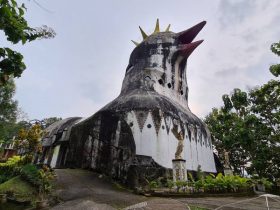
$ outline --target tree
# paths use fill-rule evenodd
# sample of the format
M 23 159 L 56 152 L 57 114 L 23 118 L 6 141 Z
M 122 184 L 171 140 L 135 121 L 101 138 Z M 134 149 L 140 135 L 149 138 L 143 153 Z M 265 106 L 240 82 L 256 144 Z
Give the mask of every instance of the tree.
M 255 136 L 253 131 L 255 130 L 253 125 L 255 125 L 257 120 L 254 116 L 249 113 L 248 106 L 248 102 L 247 93 L 242 91 L 239 89 L 235 89 L 231 95 L 224 94 L 222 98 L 223 98 L 224 106 L 219 109 L 215 108 L 212 111 L 206 118 L 205 121 L 209 128 L 210 129 L 215 147 L 221 160 L 225 161 L 224 153 L 229 152 L 230 161 L 231 165 L 236 173 L 241 173 L 243 167 L 251 158 L 247 151 L 252 147 Z
M 62 120 L 62 118 L 58 117 L 51 117 L 47 118 L 44 118 L 43 120 L 45 124 L 45 127 L 47 127 L 56 122 Z
M 253 89 L 249 92 L 250 97 L 250 101 L 252 105 L 251 110 L 265 126 L 266 130 L 266 134 L 261 141 L 260 149 L 259 155 L 256 155 L 252 162 L 252 169 L 260 173 L 261 173 L 263 167 L 266 166 L 265 174 L 270 174 L 275 177 L 280 177 L 280 80 L 275 79 L 268 82 L 260 87 Z M 270 67 L 270 72 L 277 78 L 280 74 L 280 64 L 275 64 Z M 280 56 L 280 42 L 271 45 L 271 49 L 276 55 Z M 266 147 L 262 145 L 266 143 Z
M 279 80 L 272 80 L 259 87 L 254 88 L 247 93 L 235 88 L 232 94 L 222 96 L 224 104 L 221 108 L 214 108 L 210 114 L 206 117 L 205 121 L 211 132 L 214 144 L 218 152 L 219 157 L 224 160 L 224 151 L 229 151 L 230 163 L 236 173 L 240 173 L 243 167 L 247 165 L 246 171 L 252 174 L 257 174 L 262 177 L 275 178 L 280 176 L 280 89 L 280 84 Z M 270 72 L 277 78 L 280 74 L 280 64 L 270 66 Z M 280 57 L 280 42 L 271 45 L 271 50 Z
M 13 135 L 14 127 L 16 122 L 17 116 L 18 103 L 13 98 L 13 97 L 15 93 L 15 86 L 14 81 L 11 79 L 7 81 L 6 85 L 0 88 L 0 140 L 1 142 L 5 142 L 12 139 Z
M 280 74 L 280 64 L 274 64 L 276 65 L 271 65 L 269 70 L 270 70 L 271 73 L 276 77 L 278 77 Z M 271 51 L 275 54 L 279 56 L 280 56 L 280 41 L 277 43 L 273 43 L 271 46 Z
M 38 123 L 36 123 L 29 128 L 21 128 L 16 138 L 15 145 L 17 149 L 21 149 L 22 150 L 24 154 L 28 156 L 31 162 L 35 154 L 42 151 L 41 139 L 43 135 L 43 131 L 42 126 Z
M 24 17 L 26 9 L 23 3 L 20 7 L 15 0 L 0 0 L 0 30 L 3 30 L 8 41 L 14 44 L 20 43 L 24 44 L 28 41 L 32 41 L 39 38 L 51 38 L 55 36 L 55 32 L 49 27 L 45 26 L 38 28 L 31 28 L 28 24 Z M 22 73 L 26 67 L 23 61 L 23 56 L 18 52 L 11 50 L 13 49 L 2 47 L 4 48 L 0 48 L 0 87 L 6 84 L 10 77 L 20 77 Z

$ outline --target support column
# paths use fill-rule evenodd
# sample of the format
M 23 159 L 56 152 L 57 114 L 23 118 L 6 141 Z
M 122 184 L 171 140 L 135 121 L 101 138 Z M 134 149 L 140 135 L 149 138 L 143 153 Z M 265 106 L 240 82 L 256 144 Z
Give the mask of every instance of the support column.
M 179 181 L 187 181 L 187 175 L 186 164 L 186 160 L 182 159 L 174 159 L 172 160 L 173 172 L 173 180 L 174 182 Z

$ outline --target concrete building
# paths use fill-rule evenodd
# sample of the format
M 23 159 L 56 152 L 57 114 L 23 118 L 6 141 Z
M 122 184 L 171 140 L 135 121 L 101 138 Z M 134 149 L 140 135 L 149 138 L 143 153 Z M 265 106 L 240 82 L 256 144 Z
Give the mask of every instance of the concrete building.
M 42 139 L 42 146 L 43 148 L 42 155 L 39 159 L 39 163 L 41 163 L 49 165 L 54 168 L 66 167 L 65 166 L 65 162 L 67 155 L 69 147 L 68 142 L 72 126 L 76 124 L 81 118 L 79 117 L 70 117 L 72 118 L 67 118 L 54 123 L 45 129 L 45 134 Z
M 159 32 L 158 21 L 154 33 L 148 36 L 142 29 L 143 41 L 137 45 L 131 54 L 124 78 L 120 95 L 92 116 L 79 122 L 79 118 L 69 121 L 61 121 L 49 128 L 49 135 L 44 142 L 44 146 L 53 148 L 44 150 L 44 161 L 54 167 L 60 166 L 89 168 L 106 174 L 134 186 L 139 184 L 143 178 L 151 178 L 161 176 L 168 176 L 172 167 L 172 161 L 175 157 L 175 153 L 180 152 L 180 157 L 186 161 L 187 170 L 195 172 L 200 165 L 202 171 L 216 173 L 211 139 L 209 131 L 203 122 L 191 112 L 188 106 L 188 88 L 186 70 L 188 57 L 202 41 L 193 41 L 206 22 L 204 21 L 186 30 L 178 33 L 169 31 L 169 26 L 165 32 Z M 172 129 L 181 134 L 183 142 L 179 145 L 178 139 Z M 66 152 L 62 152 L 62 142 L 66 142 Z M 53 154 L 51 159 L 48 153 Z M 63 135 L 68 136 L 63 139 Z

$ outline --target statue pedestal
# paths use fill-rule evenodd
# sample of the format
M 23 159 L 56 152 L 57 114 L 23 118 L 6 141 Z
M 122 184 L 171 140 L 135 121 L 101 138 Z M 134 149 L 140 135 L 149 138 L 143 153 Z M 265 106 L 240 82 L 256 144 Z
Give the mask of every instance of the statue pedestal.
M 186 164 L 186 160 L 182 159 L 174 159 L 172 160 L 173 172 L 173 180 L 174 182 L 179 181 L 187 181 L 187 175 Z
M 224 175 L 227 176 L 232 176 L 233 175 L 233 171 L 228 167 L 226 168 L 224 168 Z

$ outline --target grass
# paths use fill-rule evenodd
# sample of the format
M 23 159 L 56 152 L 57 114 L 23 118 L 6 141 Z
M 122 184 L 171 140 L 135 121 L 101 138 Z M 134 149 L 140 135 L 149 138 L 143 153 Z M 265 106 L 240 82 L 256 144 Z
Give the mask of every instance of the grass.
M 22 200 L 27 200 L 32 201 L 37 198 L 36 197 L 37 193 L 35 188 L 28 183 L 24 181 L 18 176 L 17 176 L 1 184 L 0 185 L 0 193 L 5 193 L 10 192 L 14 193 L 16 198 Z

